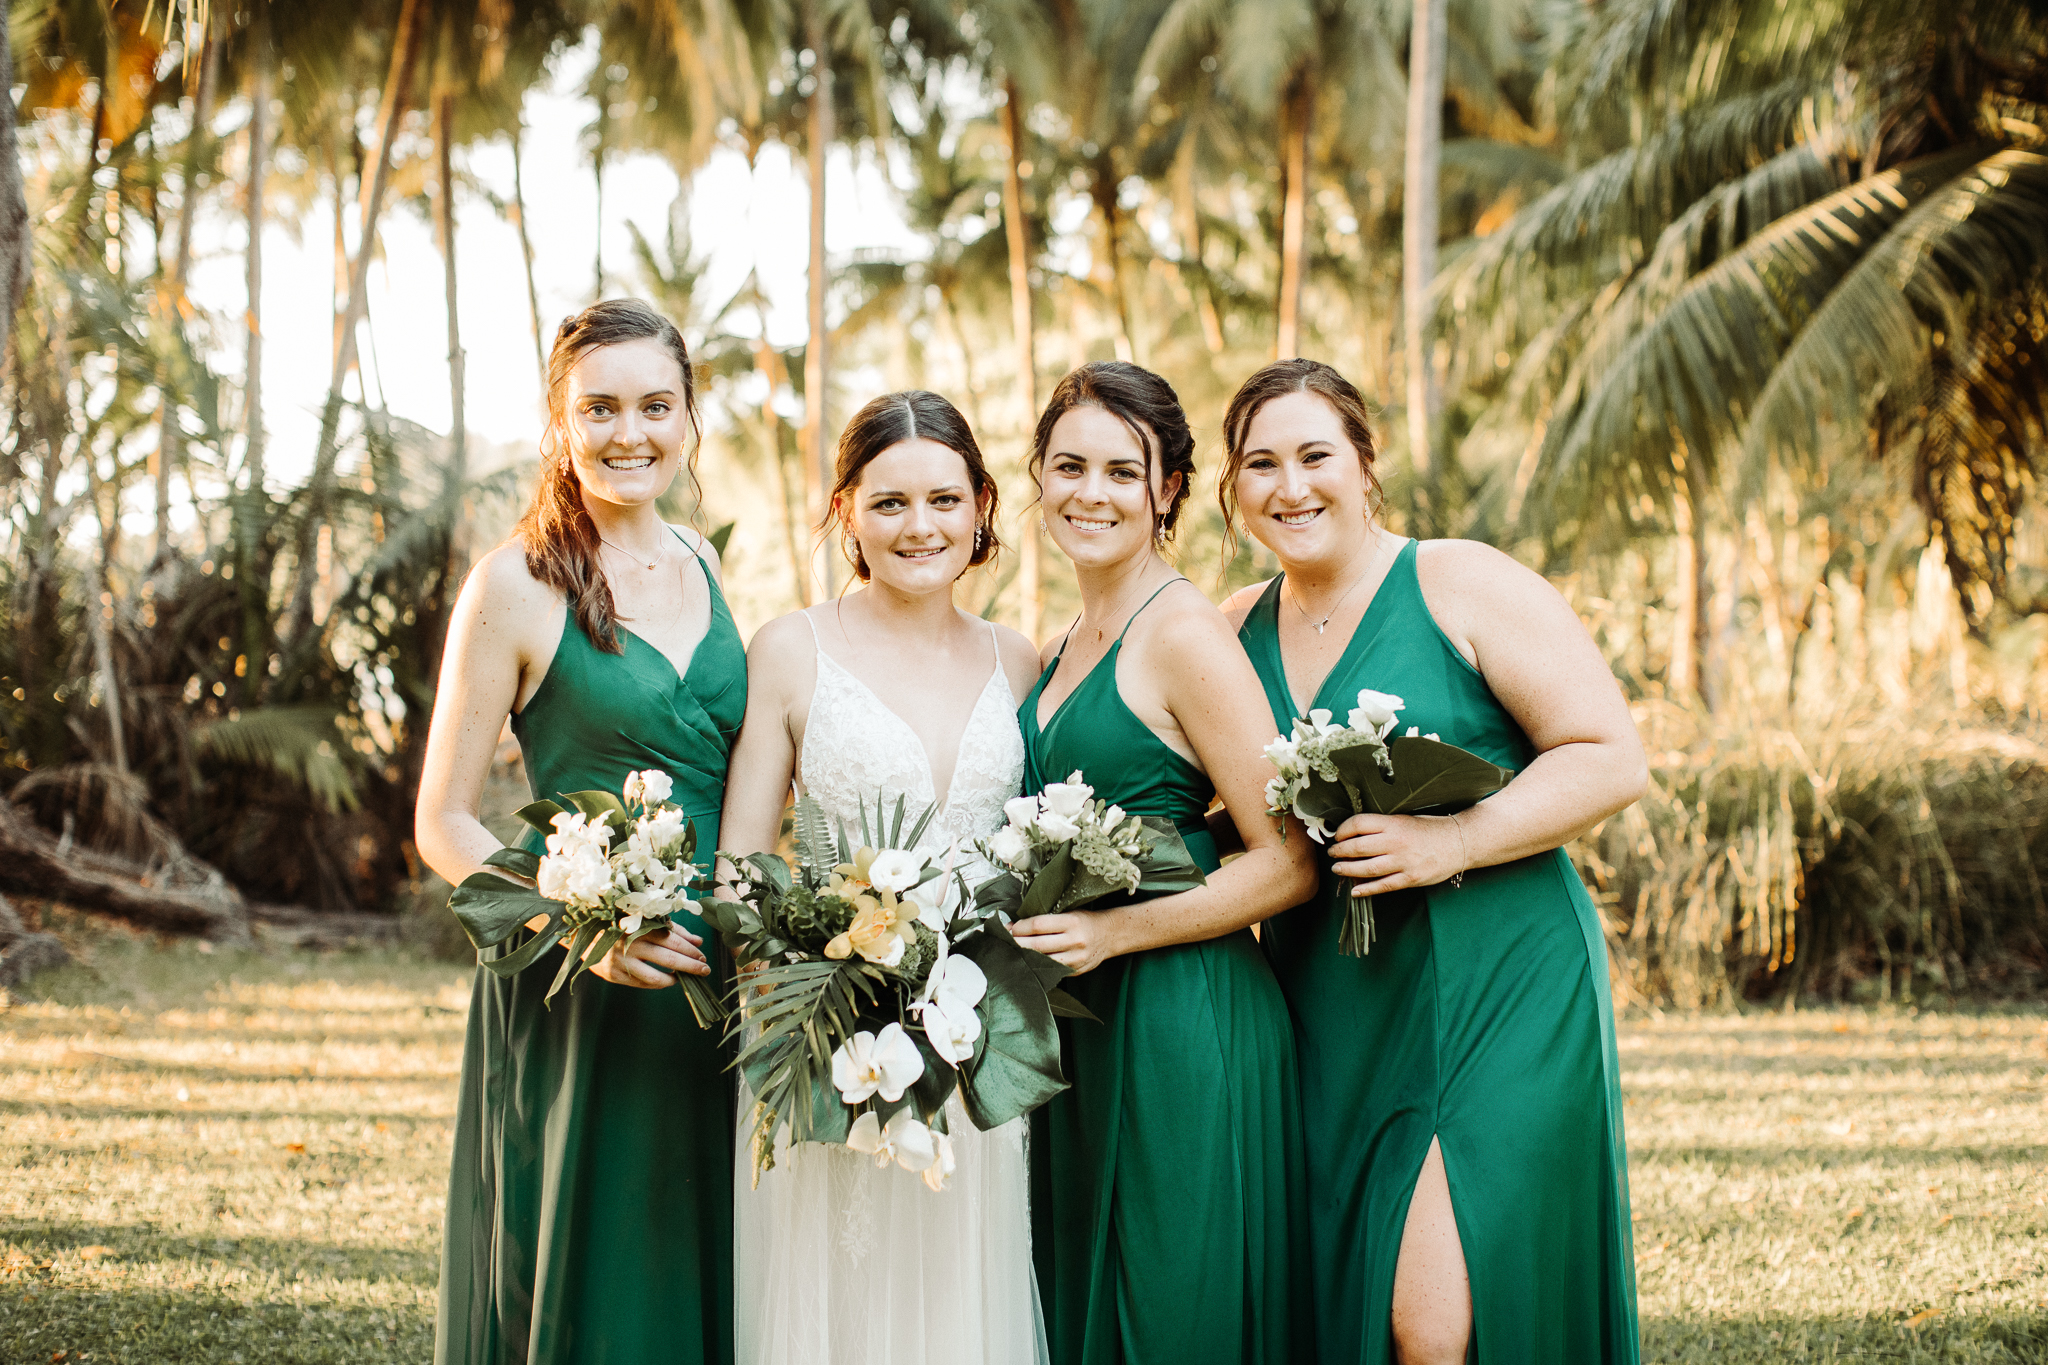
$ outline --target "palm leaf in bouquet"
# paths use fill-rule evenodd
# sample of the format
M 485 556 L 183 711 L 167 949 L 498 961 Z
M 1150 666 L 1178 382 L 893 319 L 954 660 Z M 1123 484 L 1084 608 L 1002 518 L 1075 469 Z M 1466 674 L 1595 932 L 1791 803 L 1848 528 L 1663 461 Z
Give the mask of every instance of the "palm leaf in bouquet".
M 488 872 L 475 873 L 452 891 L 450 906 L 479 953 L 479 965 L 501 978 L 523 971 L 558 943 L 567 950 L 545 997 L 546 1003 L 615 947 L 666 930 L 675 912 L 696 907 L 684 893 L 704 875 L 695 865 L 696 825 L 665 799 L 672 786 L 665 774 L 650 771 L 629 776 L 625 796 L 594 790 L 566 795 L 573 812 L 550 800 L 535 801 L 516 813 L 521 820 L 548 835 L 548 855 L 507 847 L 492 854 L 484 863 L 538 883 L 534 887 Z M 725 1010 L 705 981 L 686 972 L 674 975 L 700 1028 L 722 1023 Z M 524 943 L 494 956 L 489 953 L 531 925 L 535 932 Z M 615 835 L 626 836 L 618 849 L 611 848 Z M 641 810 L 636 818 L 627 801 Z

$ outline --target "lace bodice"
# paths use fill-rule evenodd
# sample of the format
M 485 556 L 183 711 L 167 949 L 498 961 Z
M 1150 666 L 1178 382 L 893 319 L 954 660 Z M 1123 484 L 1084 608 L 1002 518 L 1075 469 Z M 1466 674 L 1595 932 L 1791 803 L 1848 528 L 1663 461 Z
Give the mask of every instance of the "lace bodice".
M 819 647 L 815 682 L 797 772 L 802 790 L 819 802 L 828 816 L 857 829 L 861 802 L 872 808 L 879 794 L 892 804 L 898 794 L 908 794 L 907 811 L 912 817 L 936 801 L 936 782 L 923 744 L 912 728 L 855 675 Z M 1025 756 L 1013 697 L 997 650 L 996 660 L 961 735 L 946 803 L 936 814 L 918 843 L 929 851 L 991 834 L 1004 823 L 1003 804 L 1020 792 Z

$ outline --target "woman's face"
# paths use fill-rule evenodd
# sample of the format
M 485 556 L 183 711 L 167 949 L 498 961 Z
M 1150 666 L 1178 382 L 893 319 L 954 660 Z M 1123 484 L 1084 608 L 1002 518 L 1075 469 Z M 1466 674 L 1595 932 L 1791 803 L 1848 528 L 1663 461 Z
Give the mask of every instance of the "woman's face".
M 1162 478 L 1134 432 L 1121 418 L 1098 406 L 1086 405 L 1070 409 L 1054 422 L 1040 474 L 1045 523 L 1053 541 L 1080 568 L 1105 568 L 1146 552 L 1153 540 L 1156 509 L 1170 506 L 1183 477 L 1178 473 Z M 1156 447 L 1156 437 L 1147 429 L 1147 437 Z
M 1244 458 L 1233 488 L 1249 533 L 1287 565 L 1347 558 L 1365 541 L 1369 528 L 1369 485 L 1359 456 L 1335 410 L 1318 394 L 1298 390 L 1268 401 L 1254 415 L 1247 433 Z
M 950 447 L 926 438 L 912 438 L 886 448 L 863 468 L 857 487 L 839 498 L 839 513 L 858 544 L 872 583 L 913 596 L 947 590 L 970 567 L 980 509 L 965 457 Z
M 688 431 L 682 370 L 672 351 L 656 339 L 642 338 L 592 348 L 579 358 L 567 376 L 561 436 L 585 497 L 625 507 L 651 503 L 665 493 L 681 467 Z

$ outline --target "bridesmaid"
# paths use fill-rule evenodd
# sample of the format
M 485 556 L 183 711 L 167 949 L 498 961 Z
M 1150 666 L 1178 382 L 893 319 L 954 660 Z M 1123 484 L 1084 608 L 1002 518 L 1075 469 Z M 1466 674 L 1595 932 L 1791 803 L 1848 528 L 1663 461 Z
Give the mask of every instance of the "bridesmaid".
M 1315 706 L 1344 717 L 1367 686 L 1406 699 L 1400 720 L 1519 771 L 1511 786 L 1457 817 L 1356 816 L 1341 827 L 1316 897 L 1267 923 L 1262 939 L 1294 1015 L 1301 1055 L 1320 1361 L 1561 1365 L 1639 1360 L 1625 1153 L 1604 936 L 1589 897 L 1560 846 L 1637 799 L 1646 785 L 1645 755 L 1619 689 L 1573 611 L 1541 577 L 1475 541 L 1409 541 L 1378 526 L 1374 442 L 1360 393 L 1326 364 L 1300 359 L 1272 363 L 1248 379 L 1228 406 L 1220 502 L 1280 559 L 1283 574 L 1228 601 L 1281 733 Z M 1378 938 L 1363 959 L 1337 954 L 1343 875 L 1373 891 Z
M 1069 1089 L 1032 1116 L 1032 1240 L 1055 1365 L 1110 1365 L 1114 1362 L 1298 1362 L 1309 1355 L 1299 1110 L 1293 1042 L 1284 1002 L 1249 926 L 1308 895 L 1315 881 L 1310 843 L 1297 826 L 1288 841 L 1263 813 L 1267 727 L 1259 682 L 1217 610 L 1161 557 L 1193 475 L 1192 438 L 1178 399 L 1163 378 L 1125 362 L 1089 364 L 1063 378 L 1037 425 L 1031 464 L 1051 538 L 1074 563 L 1083 608 L 1020 709 L 1029 793 L 1080 769 L 1097 794 L 1132 813 L 1171 818 L 1211 880 L 1200 889 L 1097 911 L 1040 916 L 1015 925 L 1018 940 L 1081 973 L 1066 984 L 1102 1022 L 1060 1021 Z M 1220 794 L 1247 852 L 1222 871 L 1203 815 Z
M 723 976 L 725 965 L 700 920 L 605 957 L 591 979 L 542 1006 L 558 961 L 545 958 L 508 980 L 479 969 L 472 989 L 448 1207 L 435 1359 L 445 1364 L 731 1362 L 732 1083 L 719 1033 L 698 1028 L 672 973 Z M 716 551 L 700 536 L 662 523 L 654 506 L 676 477 L 697 428 L 690 358 L 674 325 L 643 303 L 607 300 L 565 320 L 548 366 L 549 424 L 539 489 L 512 538 L 479 561 L 454 608 L 425 761 L 415 831 L 422 857 L 452 883 L 477 871 L 498 845 L 476 814 L 487 768 L 508 714 L 537 798 L 590 789 L 618 790 L 629 772 L 656 768 L 674 779 L 673 797 L 696 823 L 699 850 L 715 849 L 728 754 L 745 709 L 743 648 L 718 585 Z

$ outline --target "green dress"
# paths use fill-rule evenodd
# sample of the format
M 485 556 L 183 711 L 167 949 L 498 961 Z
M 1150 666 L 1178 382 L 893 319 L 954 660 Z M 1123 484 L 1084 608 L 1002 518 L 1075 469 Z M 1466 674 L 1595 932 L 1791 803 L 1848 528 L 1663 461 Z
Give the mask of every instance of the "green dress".
M 735 1092 L 720 1034 L 698 1028 L 681 989 L 625 988 L 588 974 L 546 1008 L 542 1000 L 560 962 L 553 952 L 508 980 L 478 969 L 469 1013 L 445 1235 L 435 1358 L 442 1365 L 556 1362 L 560 1365 L 725 1365 L 732 1360 L 731 1215 Z M 681 677 L 660 650 L 627 632 L 622 656 L 600 651 L 566 611 L 560 644 L 537 691 L 513 720 L 536 799 L 592 788 L 618 791 L 629 772 L 653 768 L 673 777 L 673 797 L 696 823 L 699 851 L 716 848 L 728 753 L 745 713 L 745 650 L 716 582 L 710 574 L 711 624 Z M 713 957 L 716 984 L 724 979 L 716 934 L 685 914 Z
M 1301 1140 L 1294 1049 L 1285 1003 L 1249 929 L 1215 939 L 1120 956 L 1064 985 L 1103 1022 L 1061 1019 L 1063 1062 L 1071 1087 L 1032 1115 L 1030 1139 L 1033 1251 L 1053 1365 L 1257 1365 L 1305 1360 L 1308 1338 Z M 1097 794 L 1132 813 L 1171 818 L 1206 871 L 1218 867 L 1216 846 L 1203 821 L 1215 790 L 1206 776 L 1152 733 L 1123 702 L 1115 682 L 1121 637 L 1041 731 L 1038 699 L 1060 664 L 1055 659 L 1020 707 L 1028 792 L 1080 770 Z
M 1396 1262 L 1411 1195 L 1433 1134 L 1440 1143 L 1473 1298 L 1475 1359 L 1483 1365 L 1583 1365 L 1640 1360 L 1622 1113 L 1604 937 L 1589 897 L 1562 849 L 1466 873 L 1461 890 L 1448 884 L 1376 897 L 1376 941 L 1363 959 L 1337 953 L 1343 890 L 1326 866 L 1317 897 L 1268 921 L 1262 939 L 1293 1013 L 1299 1047 L 1309 1172 L 1319 1360 L 1328 1365 L 1393 1362 L 1390 1314 Z M 1519 772 L 1535 757 L 1527 737 L 1433 620 L 1419 591 L 1414 541 L 1404 547 L 1313 703 L 1343 719 L 1363 687 L 1398 694 L 1407 704 L 1399 719 Z M 1282 734 L 1296 715 L 1278 648 L 1279 577 L 1249 613 L 1239 635 L 1263 681 Z

